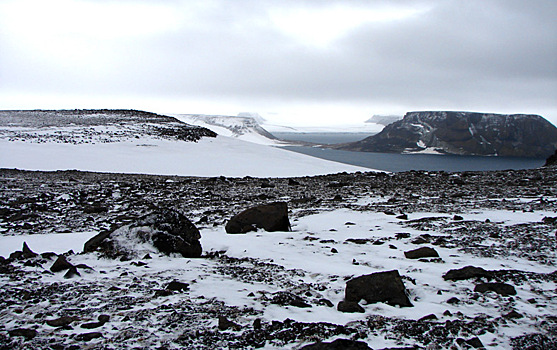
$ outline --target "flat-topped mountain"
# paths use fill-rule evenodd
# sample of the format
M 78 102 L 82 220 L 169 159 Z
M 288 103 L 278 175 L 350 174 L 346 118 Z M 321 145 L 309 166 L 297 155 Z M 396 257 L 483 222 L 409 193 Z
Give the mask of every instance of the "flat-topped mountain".
M 393 123 L 387 126 L 378 134 L 357 142 L 337 146 L 339 149 L 357 151 L 397 153 L 418 153 L 422 152 L 464 155 L 507 156 L 545 158 L 552 154 L 557 146 L 557 128 L 541 116 L 537 115 L 515 114 L 509 115 L 486 113 L 439 111 L 408 112 L 402 120 Z

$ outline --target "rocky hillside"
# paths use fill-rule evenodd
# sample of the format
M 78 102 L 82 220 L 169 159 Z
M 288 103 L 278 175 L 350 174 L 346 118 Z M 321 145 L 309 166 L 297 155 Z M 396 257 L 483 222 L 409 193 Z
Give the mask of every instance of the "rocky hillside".
M 357 142 L 338 146 L 339 149 L 358 151 L 399 153 L 430 152 L 463 155 L 507 156 L 545 158 L 552 154 L 557 145 L 557 128 L 540 116 L 519 114 L 507 115 L 482 113 L 438 111 L 434 112 L 408 112 L 403 119 L 387 126 L 378 134 Z
M 137 110 L 82 110 L 76 109 L 74 110 L 6 110 L 0 111 L 0 139 L 9 139 L 9 141 L 21 141 L 37 143 L 53 142 L 78 144 L 87 143 L 109 143 L 120 142 L 130 139 L 135 139 L 146 136 L 162 139 L 189 141 L 197 141 L 203 137 L 216 137 L 216 134 L 208 129 L 183 123 L 175 118 Z

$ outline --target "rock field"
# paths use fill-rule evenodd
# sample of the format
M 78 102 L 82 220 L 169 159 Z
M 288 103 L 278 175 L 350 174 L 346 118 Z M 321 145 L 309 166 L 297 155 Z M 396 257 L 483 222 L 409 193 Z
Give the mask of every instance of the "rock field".
M 467 349 L 472 348 L 557 349 L 557 270 L 556 266 L 557 196 L 557 175 L 553 167 L 532 170 L 452 173 L 438 172 L 362 173 L 293 178 L 209 178 L 93 173 L 73 171 L 39 172 L 0 169 L 0 238 L 28 237 L 25 249 L 0 259 L 0 349 L 212 349 L 216 348 L 399 349 Z M 167 257 L 155 252 L 127 259 L 109 259 L 93 252 L 70 251 L 55 255 L 31 243 L 36 235 L 110 232 L 134 223 L 157 208 L 169 208 L 185 215 L 201 231 L 203 252 L 200 258 Z M 229 219 L 249 207 L 281 201 L 287 203 L 292 230 L 282 239 L 283 232 L 251 232 L 228 236 L 223 230 Z M 402 307 L 343 298 L 345 284 L 356 276 L 396 269 L 397 285 L 407 294 Z M 255 251 L 251 243 L 261 239 L 276 243 L 276 249 L 291 249 L 292 256 L 304 251 L 322 261 L 331 261 L 331 273 L 319 272 L 330 268 L 322 265 L 315 270 L 280 259 L 262 249 Z M 379 218 L 374 227 L 349 218 L 338 218 L 345 224 L 319 229 L 308 219 L 329 213 L 349 213 L 357 218 Z M 246 254 L 218 249 L 217 236 L 246 246 Z M 419 303 L 434 299 L 439 308 L 417 317 L 413 310 L 426 311 Z M 341 276 L 335 272 L 335 258 L 345 262 Z M 434 275 L 439 285 L 424 279 L 427 273 Z M 537 221 L 519 219 L 539 212 Z M 389 261 L 399 267 L 376 269 L 377 264 L 388 267 Z M 372 250 L 385 260 L 365 255 Z M 285 318 L 271 318 L 268 309 Z M 55 262 L 66 267 L 52 269 Z M 332 315 L 325 319 L 310 315 Z M 343 236 L 347 231 L 359 234 Z

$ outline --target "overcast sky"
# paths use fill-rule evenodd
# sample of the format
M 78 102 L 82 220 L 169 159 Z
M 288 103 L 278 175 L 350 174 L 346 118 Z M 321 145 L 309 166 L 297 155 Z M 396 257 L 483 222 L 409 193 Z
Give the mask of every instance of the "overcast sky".
M 274 122 L 285 124 L 323 125 L 361 122 L 374 114 L 400 114 L 414 110 L 466 110 L 505 113 L 537 113 L 557 124 L 557 0 L 378 0 L 344 1 L 322 0 L 168 0 L 119 1 L 105 0 L 0 0 L 0 109 L 95 108 L 133 108 L 165 113 L 237 114 L 241 112 L 259 113 Z

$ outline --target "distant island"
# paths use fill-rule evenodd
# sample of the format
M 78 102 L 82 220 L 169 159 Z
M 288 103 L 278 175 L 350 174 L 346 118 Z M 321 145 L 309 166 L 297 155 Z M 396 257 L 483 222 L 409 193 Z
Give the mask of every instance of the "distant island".
M 402 153 L 430 153 L 464 155 L 499 156 L 546 158 L 552 154 L 557 147 L 557 128 L 548 121 L 539 115 L 521 114 L 506 115 L 502 114 L 447 111 L 423 111 L 407 113 L 402 120 L 396 121 L 388 125 L 379 133 L 356 142 L 339 145 L 334 148 L 343 150 L 371 152 Z

